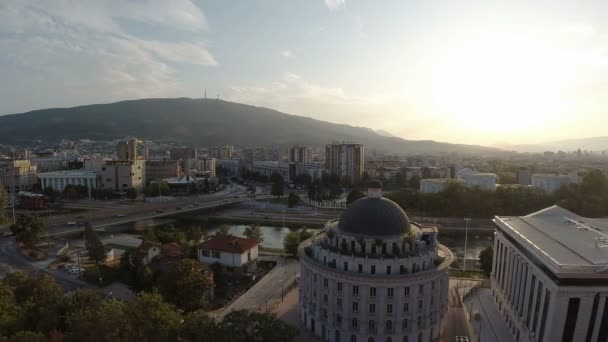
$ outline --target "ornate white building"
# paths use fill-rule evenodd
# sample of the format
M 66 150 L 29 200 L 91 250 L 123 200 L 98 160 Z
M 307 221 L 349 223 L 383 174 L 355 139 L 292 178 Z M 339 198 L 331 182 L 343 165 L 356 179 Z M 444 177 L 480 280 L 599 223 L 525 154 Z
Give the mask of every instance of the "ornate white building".
M 335 342 L 416 342 L 439 341 L 443 322 L 447 308 L 449 280 L 447 269 L 453 258 L 451 252 L 437 242 L 437 229 L 410 222 L 404 211 L 395 203 L 381 196 L 381 182 L 373 181 L 369 184 L 368 196 L 354 202 L 339 220 L 329 221 L 324 232 L 300 245 L 300 263 L 301 267 L 299 307 L 301 318 L 306 327 L 325 340 Z

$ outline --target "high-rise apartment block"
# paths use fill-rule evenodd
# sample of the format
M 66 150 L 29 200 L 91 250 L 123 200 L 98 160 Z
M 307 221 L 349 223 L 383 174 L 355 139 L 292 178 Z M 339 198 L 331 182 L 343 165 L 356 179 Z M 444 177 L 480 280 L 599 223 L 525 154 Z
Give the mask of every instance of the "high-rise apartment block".
M 138 156 L 137 152 L 140 141 L 136 139 L 131 139 L 127 141 L 121 141 L 117 144 L 116 148 L 117 160 L 136 160 Z
M 330 175 L 334 174 L 347 181 L 353 184 L 360 182 L 364 171 L 364 147 L 362 144 L 348 143 L 335 143 L 326 145 L 326 166 L 327 170 Z
M 186 147 L 177 147 L 175 148 L 171 148 L 170 151 L 170 156 L 171 160 L 183 160 L 193 158 L 197 158 L 198 154 L 196 148 Z
M 213 147 L 209 149 L 209 155 L 211 158 L 220 159 L 231 159 L 232 157 L 233 152 L 233 148 L 230 144 L 222 147 Z
M 293 147 L 289 148 L 288 157 L 289 162 L 306 163 L 311 162 L 311 155 L 312 155 L 310 147 L 294 145 Z

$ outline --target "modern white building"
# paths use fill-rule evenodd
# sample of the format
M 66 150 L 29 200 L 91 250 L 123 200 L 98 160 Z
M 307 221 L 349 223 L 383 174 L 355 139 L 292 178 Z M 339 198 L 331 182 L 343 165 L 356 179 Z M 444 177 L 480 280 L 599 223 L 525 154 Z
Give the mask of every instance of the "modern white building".
M 85 170 L 65 170 L 63 171 L 48 172 L 42 173 L 38 173 L 37 176 L 40 180 L 42 189 L 51 188 L 58 192 L 62 192 L 68 185 L 79 186 L 84 186 L 91 190 L 99 188 L 101 181 L 101 176 L 100 172 Z
M 440 178 L 436 179 L 424 179 L 420 180 L 420 193 L 438 193 L 445 190 L 449 184 L 461 182 L 461 181 L 453 179 L 445 178 Z
M 542 174 L 533 174 L 531 177 L 531 186 L 542 189 L 549 193 L 553 193 L 554 192 L 563 186 L 573 183 L 573 178 L 569 175 Z
M 395 203 L 381 196 L 381 183 L 373 180 L 369 185 L 368 196 L 352 203 L 339 219 L 328 222 L 324 232 L 300 244 L 300 282 L 299 311 L 302 321 L 307 328 L 325 341 L 346 342 L 386 341 L 391 342 L 414 341 L 439 341 L 447 307 L 449 282 L 448 267 L 454 258 L 451 252 L 437 242 L 437 229 L 410 222 L 404 211 Z
M 255 240 L 232 236 L 214 236 L 198 244 L 197 251 L 198 261 L 204 263 L 210 264 L 219 263 L 227 272 L 244 273 L 254 271 L 256 266 L 258 255 L 258 242 Z
M 494 245 L 494 259 L 491 277 L 491 286 L 495 300 L 514 337 L 514 341 L 535 341 L 542 342 L 565 341 L 607 341 L 608 335 L 608 221 L 582 217 L 557 206 L 553 206 L 523 217 L 494 217 L 497 227 Z
M 118 161 L 107 161 L 105 165 L 101 168 L 102 178 L 101 189 L 119 190 L 125 190 L 130 188 L 137 189 L 141 189 L 145 184 L 145 160 L 122 160 Z
M 496 189 L 497 177 L 494 173 L 474 173 L 466 176 L 464 179 L 466 186 L 471 187 L 478 187 L 483 190 L 493 191 Z

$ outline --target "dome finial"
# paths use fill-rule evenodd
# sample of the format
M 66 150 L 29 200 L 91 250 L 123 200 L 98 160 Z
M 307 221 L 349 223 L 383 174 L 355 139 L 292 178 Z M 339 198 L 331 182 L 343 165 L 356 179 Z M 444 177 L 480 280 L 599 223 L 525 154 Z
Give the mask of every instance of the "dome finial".
M 382 183 L 378 180 L 373 179 L 375 180 L 370 180 L 367 185 L 368 190 L 367 191 L 367 196 L 370 198 L 381 198 L 382 196 L 382 187 L 383 187 Z

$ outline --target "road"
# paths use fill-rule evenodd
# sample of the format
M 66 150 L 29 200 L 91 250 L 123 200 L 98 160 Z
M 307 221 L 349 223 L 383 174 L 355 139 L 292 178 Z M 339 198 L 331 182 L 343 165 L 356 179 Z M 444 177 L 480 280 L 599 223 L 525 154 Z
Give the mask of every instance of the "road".
M 94 288 L 96 287 L 83 281 L 74 276 L 59 270 L 49 270 L 47 267 L 49 263 L 45 261 L 39 262 L 31 262 L 25 257 L 21 255 L 13 238 L 7 238 L 5 237 L 0 240 L 0 267 L 3 272 L 2 276 L 8 272 L 21 271 L 32 275 L 36 275 L 42 273 L 47 273 L 54 277 L 59 284 L 68 292 L 81 288 Z
M 266 311 L 274 299 L 280 300 L 282 294 L 287 294 L 287 289 L 282 286 L 291 282 L 299 272 L 299 262 L 293 259 L 278 257 L 259 257 L 263 260 L 277 260 L 277 265 L 251 288 L 218 314 L 216 318 L 220 320 L 226 315 L 233 311 L 239 310 Z

